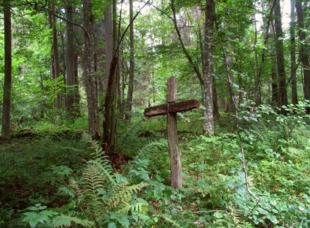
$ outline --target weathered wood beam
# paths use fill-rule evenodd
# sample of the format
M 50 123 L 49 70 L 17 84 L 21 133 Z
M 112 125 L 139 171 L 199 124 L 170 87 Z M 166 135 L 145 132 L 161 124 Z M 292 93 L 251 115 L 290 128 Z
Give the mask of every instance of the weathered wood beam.
M 188 110 L 194 109 L 199 107 L 199 103 L 197 100 L 193 99 L 192 100 L 188 100 L 175 103 L 171 104 L 164 104 L 156 106 L 155 106 L 145 109 L 144 115 L 148 117 L 156 116 L 160 115 L 164 115 L 168 113 L 169 112 L 173 112 L 171 113 L 177 112 L 190 111 Z

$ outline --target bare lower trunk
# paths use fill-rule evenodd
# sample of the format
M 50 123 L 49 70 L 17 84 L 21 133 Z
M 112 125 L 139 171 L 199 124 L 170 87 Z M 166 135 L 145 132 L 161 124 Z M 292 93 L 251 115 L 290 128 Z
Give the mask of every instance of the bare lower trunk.
M 296 49 L 295 40 L 295 11 L 294 13 L 295 0 L 290 0 L 291 6 L 291 11 L 290 15 L 291 19 L 290 28 L 290 42 L 291 48 L 290 46 L 291 64 L 291 80 L 292 98 L 292 104 L 296 104 L 298 103 L 297 90 L 297 86 L 296 69 L 297 71 L 296 62 L 296 57 L 295 53 Z
M 12 77 L 12 44 L 11 21 L 10 2 L 9 0 L 5 0 L 3 1 L 4 11 L 4 25 L 5 39 L 4 37 L 5 45 L 5 66 L 4 89 L 3 102 L 2 125 L 2 140 L 9 141 L 10 141 L 10 129 L 11 125 L 10 122 L 11 100 Z
M 52 13 L 50 16 L 50 20 L 52 31 L 53 42 L 52 49 L 52 53 L 53 53 L 51 57 L 52 59 L 52 75 L 53 80 L 57 79 L 60 75 L 59 55 L 58 48 L 58 41 L 57 32 L 55 11 L 55 3 L 53 2 L 51 6 L 51 9 Z M 57 87 L 59 86 L 57 84 L 56 87 L 54 90 L 56 99 L 55 100 L 55 106 L 56 108 L 60 108 L 62 107 L 61 94 L 61 88 Z
M 130 57 L 129 76 L 128 88 L 127 99 L 127 108 L 126 119 L 130 121 L 131 119 L 131 115 L 133 100 L 134 79 L 134 36 L 133 23 L 131 23 L 130 28 Z M 133 19 L 133 0 L 131 0 L 129 1 L 130 5 L 130 21 L 134 20 Z
M 299 60 L 301 63 L 303 68 L 304 78 L 304 99 L 310 101 L 310 68 L 308 52 L 310 46 L 306 44 L 306 35 L 304 31 L 304 22 L 303 11 L 302 6 L 300 1 L 296 1 L 296 9 L 298 22 L 299 32 L 298 31 L 300 43 L 301 42 L 299 50 Z M 309 113 L 310 115 L 310 109 L 309 106 L 306 110 L 308 115 Z
M 92 20 L 93 22 L 92 11 L 91 0 L 83 0 L 84 14 L 84 27 L 86 31 L 85 36 L 84 63 L 84 81 L 86 89 L 87 100 L 88 108 L 88 117 L 89 133 L 95 138 L 100 139 L 100 129 L 98 103 L 98 98 L 95 75 L 94 74 L 94 58 L 93 54 L 95 49 L 94 46 L 94 40 L 93 27 Z
M 227 73 L 226 71 L 227 77 L 227 86 L 228 96 L 227 100 L 226 111 L 230 113 L 235 113 L 236 109 L 236 105 L 234 101 L 233 83 L 233 76 L 231 71 L 232 67 L 232 58 L 231 56 L 227 54 L 225 58 L 225 62 Z
M 68 116 L 72 118 L 76 116 L 76 113 L 74 112 L 75 90 L 74 86 L 76 86 L 75 77 L 75 64 L 74 35 L 73 24 L 69 22 L 73 21 L 73 8 L 72 3 L 70 0 L 67 4 L 66 11 L 68 21 L 66 24 L 66 76 L 66 80 L 65 81 L 67 86 L 66 91 L 66 102 L 65 102 L 68 115 Z
M 204 38 L 205 36 L 204 55 L 204 69 L 203 73 L 204 75 L 203 79 L 204 91 L 204 104 L 205 108 L 204 113 L 204 121 L 203 125 L 204 133 L 208 135 L 214 133 L 213 105 L 213 50 L 213 28 L 215 20 L 215 5 L 214 0 L 206 0 L 206 12 L 205 31 Z
M 281 17 L 281 12 L 280 1 L 277 2 L 279 3 L 276 3 L 274 8 L 275 22 L 276 45 L 276 50 L 277 68 L 278 76 L 279 96 L 279 107 L 281 107 L 288 104 L 287 94 L 286 85 L 286 79 L 285 72 L 284 57 L 283 36 L 282 24 Z M 283 114 L 286 111 L 282 110 Z

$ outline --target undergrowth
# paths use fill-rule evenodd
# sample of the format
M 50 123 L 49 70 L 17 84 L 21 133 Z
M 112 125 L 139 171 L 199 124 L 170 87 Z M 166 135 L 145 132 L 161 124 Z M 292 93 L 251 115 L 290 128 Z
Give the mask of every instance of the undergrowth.
M 183 178 L 183 187 L 177 190 L 170 187 L 170 157 L 163 125 L 158 125 L 158 119 L 133 123 L 129 128 L 120 125 L 117 151 L 130 156 L 131 160 L 115 172 L 98 143 L 83 135 L 82 140 L 77 140 L 76 137 L 66 138 L 48 134 L 30 141 L 26 139 L 17 139 L 11 144 L 1 144 L 0 179 L 1 202 L 0 226 L 11 227 L 196 227 L 310 227 L 310 135 L 307 123 L 309 116 L 304 113 L 304 105 L 286 107 L 287 115 L 282 116 L 267 106 L 258 107 L 254 112 L 247 109 L 247 104 L 239 110 L 238 116 L 234 117 L 237 124 L 231 134 L 223 130 L 211 136 L 206 136 L 190 132 L 190 117 L 184 116 L 179 123 L 184 130 L 179 132 L 179 143 L 182 154 Z

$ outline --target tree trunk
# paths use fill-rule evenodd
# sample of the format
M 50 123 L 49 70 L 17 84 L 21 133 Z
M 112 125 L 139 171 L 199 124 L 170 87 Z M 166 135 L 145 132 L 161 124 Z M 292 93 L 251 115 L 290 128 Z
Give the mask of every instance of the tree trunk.
M 226 53 L 225 57 L 225 61 L 227 78 L 227 86 L 228 94 L 226 110 L 229 113 L 235 113 L 236 109 L 236 105 L 234 101 L 234 97 L 233 84 L 233 76 L 231 71 L 232 69 L 232 61 L 233 61 L 232 57 L 228 54 Z
M 204 49 L 204 68 L 203 72 L 204 76 L 203 75 L 204 95 L 204 104 L 205 108 L 204 115 L 204 121 L 203 125 L 204 133 L 208 135 L 214 133 L 213 105 L 213 67 L 213 28 L 215 20 L 215 5 L 214 0 L 206 0 L 206 7 L 205 14 L 206 18 L 205 25 L 205 32 L 204 36 L 205 40 Z
M 215 120 L 219 118 L 220 116 L 218 105 L 217 94 L 217 92 L 215 83 L 215 79 L 212 75 L 212 88 L 213 106 L 213 119 Z M 198 40 L 201 54 L 202 64 L 203 71 L 205 70 L 205 66 L 204 61 L 205 63 L 204 49 L 203 40 L 201 30 L 203 30 L 202 28 L 198 28 Z M 204 94 L 202 93 L 203 98 L 202 99 L 203 105 L 204 103 Z M 203 92 L 203 87 L 205 86 L 201 85 L 202 89 L 201 89 Z
M 125 115 L 126 120 L 130 121 L 131 120 L 131 116 L 133 100 L 134 80 L 134 37 L 133 14 L 133 0 L 129 0 L 130 14 L 130 23 L 131 21 L 130 28 L 130 57 L 129 76 L 128 88 L 127 99 L 127 104 L 126 117 Z
M 4 19 L 4 28 L 5 36 L 4 41 L 5 66 L 4 89 L 3 101 L 2 124 L 2 140 L 6 141 L 10 141 L 10 130 L 11 126 L 10 122 L 11 104 L 11 99 L 12 77 L 12 40 L 11 25 L 11 21 L 10 0 L 5 0 L 3 1 Z
M 297 88 L 297 83 L 296 72 L 297 68 L 295 50 L 296 52 L 295 37 L 295 13 L 294 8 L 295 4 L 295 0 L 290 0 L 291 10 L 290 15 L 291 19 L 290 26 L 290 45 L 291 67 L 291 79 L 292 99 L 292 104 L 296 104 L 298 103 Z
M 299 51 L 299 61 L 301 62 L 303 70 L 304 76 L 304 99 L 310 101 L 310 69 L 308 51 L 310 46 L 306 44 L 306 35 L 304 31 L 306 29 L 304 25 L 304 21 L 302 5 L 300 1 L 296 1 L 297 23 L 298 21 L 299 32 L 298 32 L 300 44 Z M 306 110 L 308 115 L 309 113 L 310 115 L 310 109 L 308 106 Z
M 74 57 L 74 74 L 75 78 L 74 93 L 74 116 L 76 117 L 81 116 L 80 103 L 80 97 L 81 99 L 79 92 L 79 84 L 78 67 L 78 54 L 75 54 Z
M 74 9 L 71 1 L 68 1 L 66 9 L 67 20 L 66 25 L 66 80 L 65 80 L 67 88 L 66 89 L 66 106 L 67 112 L 69 117 L 73 118 L 77 116 L 77 113 L 75 113 L 74 103 L 76 99 L 75 96 L 76 88 L 75 90 L 76 83 L 75 78 L 75 64 L 76 66 L 75 57 L 74 32 L 73 25 L 71 22 L 73 21 L 73 11 Z
M 283 36 L 282 25 L 281 16 L 281 12 L 280 1 L 278 1 L 275 5 L 274 9 L 275 23 L 276 46 L 276 54 L 277 64 L 279 92 L 279 102 L 278 106 L 281 107 L 288 104 L 287 94 L 286 85 L 285 68 L 284 61 L 284 57 Z M 284 110 L 281 111 L 284 112 Z
M 95 73 L 97 81 L 98 94 L 99 98 L 98 105 L 99 103 L 100 110 L 103 110 L 104 97 L 106 90 L 105 82 L 106 80 L 106 72 L 105 67 L 106 69 L 105 51 L 105 47 L 102 43 L 102 39 L 106 40 L 105 39 L 105 21 L 103 16 L 102 18 L 98 18 L 96 21 L 95 28 L 95 46 L 96 50 L 94 55 L 95 61 Z
M 93 138 L 100 139 L 100 126 L 98 104 L 98 96 L 97 92 L 96 81 L 94 73 L 94 50 L 95 52 L 94 43 L 94 39 L 93 20 L 91 0 L 83 0 L 84 19 L 85 37 L 84 59 L 83 60 L 84 65 L 83 70 L 84 78 L 84 82 L 86 90 L 88 109 L 88 118 L 89 134 L 91 134 Z
M 254 80 L 255 88 L 254 94 L 255 92 L 255 101 L 256 105 L 260 105 L 261 103 L 261 75 L 259 72 L 258 59 L 258 55 L 257 50 L 258 49 L 254 48 L 254 54 L 255 72 L 255 76 Z M 257 26 L 256 15 L 254 15 L 254 30 L 255 28 L 254 35 L 254 44 L 256 47 L 257 43 L 257 35 L 258 31 L 257 30 Z M 255 14 L 258 12 L 254 11 Z M 254 2 L 256 5 L 256 0 Z
M 58 50 L 58 41 L 57 32 L 55 11 L 55 2 L 54 0 L 51 4 L 51 12 L 52 10 L 51 17 L 52 36 L 53 38 L 52 53 L 52 66 L 53 80 L 56 80 L 60 75 L 59 53 Z M 55 107 L 59 109 L 62 107 L 61 94 L 61 88 L 57 88 L 59 87 L 57 85 L 54 91 L 55 91 L 55 98 L 56 96 L 55 103 Z
M 111 27 L 111 43 L 113 48 L 114 54 L 112 58 L 111 63 L 109 67 L 108 78 L 108 84 L 107 93 L 105 99 L 105 107 L 104 118 L 105 118 L 103 126 L 104 130 L 103 140 L 104 148 L 107 153 L 114 150 L 115 144 L 116 125 L 115 118 L 116 120 L 115 113 L 115 109 L 117 89 L 117 69 L 119 61 L 118 52 L 116 49 L 117 43 L 116 20 L 115 15 L 116 17 L 116 1 L 114 0 L 113 5 L 113 15 L 114 15 Z
M 104 29 L 104 39 L 105 43 L 104 47 L 105 61 L 105 69 L 104 76 L 105 74 L 104 87 L 104 91 L 106 92 L 107 90 L 109 78 L 111 62 L 112 62 L 113 54 L 113 30 L 112 11 L 112 7 L 110 6 L 106 8 L 104 15 L 104 23 L 103 21 Z
M 271 101 L 271 105 L 274 107 L 278 106 L 279 102 L 279 95 L 278 82 L 277 63 L 275 47 L 274 43 L 275 41 L 274 23 L 275 22 L 271 21 L 270 26 L 270 33 L 271 41 L 268 48 L 270 52 L 271 60 Z

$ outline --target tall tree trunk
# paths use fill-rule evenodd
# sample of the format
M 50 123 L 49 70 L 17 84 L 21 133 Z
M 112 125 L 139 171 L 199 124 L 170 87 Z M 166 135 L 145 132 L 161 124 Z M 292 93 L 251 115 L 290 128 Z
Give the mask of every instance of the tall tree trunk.
M 134 34 L 133 17 L 133 0 L 129 0 L 130 14 L 130 58 L 129 75 L 128 90 L 127 97 L 127 101 L 126 120 L 130 121 L 131 120 L 131 116 L 133 100 L 134 80 Z
M 113 151 L 115 146 L 116 122 L 115 123 L 116 118 L 115 116 L 116 112 L 115 112 L 117 88 L 117 69 L 119 61 L 118 50 L 116 50 L 117 42 L 116 19 L 116 0 L 113 0 L 113 11 L 112 15 L 113 20 L 110 21 L 112 22 L 111 29 L 111 42 L 113 49 L 112 48 L 113 53 L 114 53 L 109 67 L 108 78 L 108 82 L 107 93 L 105 99 L 105 103 L 104 122 L 103 126 L 104 130 L 103 141 L 105 151 L 108 152 Z
M 52 36 L 53 38 L 52 53 L 52 64 L 53 80 L 56 80 L 60 75 L 59 53 L 58 50 L 58 42 L 57 31 L 56 22 L 57 22 L 55 14 L 55 2 L 54 0 L 51 4 L 51 12 L 52 10 L 51 17 Z M 62 107 L 61 96 L 61 89 L 57 87 L 55 89 L 55 98 L 56 96 L 55 102 L 55 106 L 56 108 L 60 108 Z
M 213 33 L 215 18 L 215 5 L 214 0 L 206 0 L 206 7 L 205 14 L 206 18 L 205 25 L 205 32 L 204 36 L 205 40 L 204 51 L 204 69 L 203 74 L 204 74 L 203 78 L 204 92 L 204 104 L 205 108 L 204 115 L 204 121 L 203 125 L 204 133 L 208 135 L 214 133 L 213 105 L 213 90 L 212 92 L 213 86 Z
M 279 87 L 279 107 L 281 107 L 288 104 L 287 94 L 286 85 L 286 79 L 285 72 L 284 57 L 283 36 L 282 26 L 281 15 L 281 10 L 280 1 L 278 0 L 278 1 L 275 5 L 274 9 L 275 23 L 276 44 L 276 53 L 278 77 Z M 284 112 L 284 110 L 281 111 Z
M 79 81 L 78 66 L 79 68 L 78 61 L 78 54 L 75 54 L 74 57 L 74 74 L 75 78 L 74 93 L 74 116 L 76 117 L 81 116 L 80 103 L 80 99 L 81 99 L 79 91 Z
M 227 85 L 228 95 L 227 102 L 226 111 L 230 113 L 235 113 L 236 109 L 236 105 L 234 101 L 233 81 L 233 76 L 231 70 L 232 70 L 233 62 L 232 62 L 233 60 L 231 56 L 227 53 L 226 54 L 224 53 L 225 54 L 224 58 L 225 58 L 226 71 L 227 77 Z
M 213 119 L 215 120 L 219 118 L 220 116 L 218 105 L 217 92 L 215 83 L 215 79 L 212 75 L 212 88 L 213 106 Z M 202 32 L 200 31 L 204 30 L 199 26 L 197 34 L 198 34 L 198 39 L 200 51 L 201 52 L 202 66 L 203 71 L 207 69 L 205 69 L 205 64 L 204 47 L 203 43 Z M 201 95 L 203 96 L 202 100 L 204 101 L 204 93 Z M 202 84 L 202 92 L 204 86 Z M 203 74 L 205 74 L 204 72 Z
M 272 79 L 272 83 L 271 87 L 272 91 L 272 98 L 271 96 L 272 101 L 272 105 L 276 105 L 276 104 L 278 100 L 278 88 L 276 79 L 277 74 L 276 73 L 276 61 L 274 47 L 275 45 L 270 45 L 271 42 L 267 42 L 271 39 L 273 40 L 272 44 L 274 43 L 274 25 L 273 15 L 274 7 L 276 3 L 277 0 L 270 0 L 266 2 L 262 2 L 262 9 L 266 11 L 268 10 L 270 12 L 263 19 L 264 27 L 265 31 L 264 36 L 264 43 L 263 41 L 264 46 L 268 46 L 270 48 L 265 48 L 262 50 L 259 67 L 258 70 L 258 78 L 262 79 L 263 71 L 268 51 L 269 51 L 272 56 L 271 58 L 272 64 L 272 72 L 271 77 L 276 77 Z
M 106 91 L 105 84 L 106 75 L 105 68 L 106 64 L 105 59 L 105 49 L 103 45 L 102 44 L 102 39 L 106 40 L 105 39 L 105 22 L 104 17 L 97 19 L 95 25 L 95 46 L 96 50 L 94 55 L 95 61 L 95 73 L 97 81 L 98 95 L 99 99 L 98 103 L 101 111 L 103 109 L 104 95 Z
M 72 118 L 78 115 L 74 112 L 75 110 L 74 106 L 75 96 L 76 89 L 74 87 L 76 86 L 75 75 L 75 51 L 74 38 L 74 34 L 73 23 L 69 23 L 73 21 L 73 10 L 72 1 L 68 1 L 66 9 L 67 20 L 66 25 L 66 81 L 66 107 L 69 118 L 70 117 Z
M 88 109 L 88 120 L 89 132 L 93 138 L 100 139 L 100 125 L 98 105 L 98 96 L 95 77 L 94 72 L 94 54 L 95 50 L 94 39 L 93 20 L 91 0 L 83 0 L 84 19 L 85 37 L 85 43 L 83 64 L 84 64 L 83 70 L 84 78 L 84 82 L 86 90 Z
M 104 52 L 105 68 L 104 76 L 105 74 L 104 83 L 104 91 L 106 92 L 107 90 L 109 78 L 111 62 L 112 62 L 113 54 L 113 30 L 112 11 L 112 7 L 110 6 L 108 7 L 107 7 L 104 13 L 104 19 L 103 23 L 104 27 Z
M 270 50 L 271 62 L 271 95 L 272 93 L 271 102 L 272 106 L 276 107 L 279 103 L 279 92 L 278 81 L 277 64 L 276 53 L 275 49 L 274 42 L 271 42 L 269 49 Z M 271 41 L 275 41 L 274 22 L 271 22 L 270 31 L 270 33 Z
M 297 88 L 297 83 L 296 72 L 297 68 L 295 50 L 296 52 L 295 37 L 295 12 L 294 8 L 295 4 L 295 0 L 290 0 L 291 11 L 290 14 L 291 19 L 290 26 L 290 46 L 291 66 L 290 68 L 291 72 L 291 77 L 290 75 L 291 80 L 292 100 L 292 104 L 296 104 L 298 103 Z
M 259 72 L 258 59 L 258 55 L 256 47 L 254 50 L 254 54 L 255 72 L 255 76 L 254 80 L 255 88 L 254 94 L 255 92 L 255 101 L 256 105 L 260 105 L 261 103 L 261 75 Z M 256 16 L 257 12 L 255 11 L 254 10 L 255 15 L 254 16 L 254 29 L 255 27 L 254 36 L 254 46 L 258 45 L 257 44 L 257 33 L 258 33 L 257 29 L 257 25 Z M 254 2 L 254 4 L 256 4 L 256 0 Z
M 4 42 L 5 40 L 4 46 L 5 62 L 5 66 L 4 89 L 3 101 L 2 124 L 2 140 L 6 141 L 10 141 L 10 130 L 11 126 L 10 122 L 11 104 L 11 99 L 12 77 L 12 40 L 11 25 L 11 21 L 10 0 L 5 0 L 3 1 L 4 19 L 4 29 L 5 35 Z
M 205 134 L 213 134 L 214 128 L 213 105 L 217 105 L 217 101 L 214 101 L 212 93 L 215 88 L 213 88 L 213 81 L 212 77 L 213 67 L 213 62 L 212 58 L 214 53 L 207 53 L 206 50 L 213 51 L 212 45 L 213 39 L 213 27 L 215 19 L 215 10 L 214 1 L 206 0 L 207 5 L 214 8 L 210 8 L 212 9 L 207 8 L 205 26 L 205 34 L 205 47 L 200 47 L 203 52 L 202 56 L 203 62 L 203 73 L 201 74 L 198 66 L 194 62 L 190 54 L 186 48 L 182 39 L 180 31 L 178 27 L 176 15 L 175 4 L 175 0 L 171 0 L 171 7 L 173 14 L 173 21 L 176 32 L 181 46 L 184 54 L 187 59 L 193 70 L 196 74 L 201 86 L 202 90 L 202 101 L 204 105 L 207 105 L 204 111 L 204 117 L 203 130 Z M 206 76 L 208 81 L 205 82 Z M 208 102 L 204 100 L 207 98 Z M 208 35 L 212 35 L 211 37 Z
M 299 49 L 299 61 L 301 62 L 303 70 L 304 76 L 304 99 L 310 101 L 310 69 L 308 51 L 310 46 L 306 44 L 306 35 L 304 31 L 305 30 L 304 21 L 303 10 L 302 5 L 300 1 L 296 1 L 297 23 L 298 21 L 299 32 L 298 32 L 300 44 Z M 309 113 L 310 115 L 310 109 L 309 106 L 306 110 L 308 115 Z

